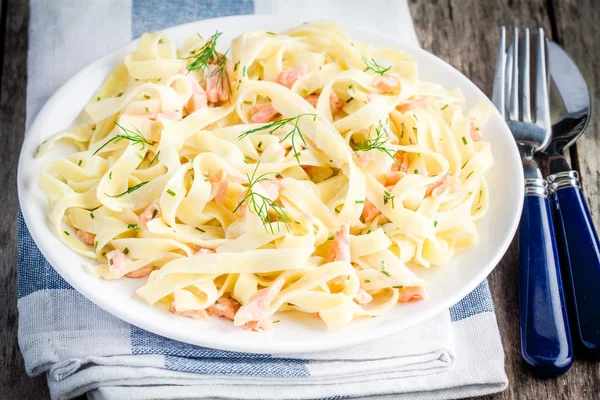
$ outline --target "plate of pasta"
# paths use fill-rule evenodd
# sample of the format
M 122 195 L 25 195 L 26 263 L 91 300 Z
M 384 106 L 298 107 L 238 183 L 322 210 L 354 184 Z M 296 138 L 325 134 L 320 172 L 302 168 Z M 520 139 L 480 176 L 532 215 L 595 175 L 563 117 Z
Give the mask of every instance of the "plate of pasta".
M 19 197 L 25 221 L 39 249 L 62 277 L 83 295 L 112 314 L 143 329 L 187 343 L 228 350 L 267 353 L 291 353 L 322 350 L 356 344 L 401 330 L 443 311 L 474 289 L 498 263 L 514 236 L 522 207 L 523 175 L 517 148 L 505 123 L 482 92 L 463 75 L 433 55 L 376 32 L 324 22 L 301 23 L 269 16 L 242 16 L 201 21 L 143 35 L 138 40 L 94 62 L 67 82 L 43 107 L 26 135 L 19 166 Z

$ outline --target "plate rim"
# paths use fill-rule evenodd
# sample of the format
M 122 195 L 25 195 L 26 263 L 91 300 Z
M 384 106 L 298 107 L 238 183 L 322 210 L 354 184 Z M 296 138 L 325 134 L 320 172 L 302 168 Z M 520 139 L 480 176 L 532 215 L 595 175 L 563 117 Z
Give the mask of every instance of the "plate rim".
M 440 313 L 458 302 L 474 289 L 493 271 L 507 251 L 517 230 L 523 207 L 523 201 L 518 202 L 517 207 L 508 226 L 508 233 L 485 267 L 480 268 L 468 284 L 463 285 L 461 290 L 457 290 L 438 303 L 431 306 L 424 312 L 412 318 L 409 324 L 379 326 L 378 332 L 371 332 L 367 338 L 357 335 L 340 334 L 336 340 L 318 341 L 311 341 L 309 346 L 291 346 L 288 342 L 263 344 L 257 348 L 251 343 L 239 343 L 225 344 L 218 340 L 190 341 L 189 336 L 180 332 L 157 329 L 157 326 L 122 310 L 111 303 L 103 300 L 100 294 L 86 289 L 82 282 L 73 277 L 66 268 L 62 268 L 53 255 L 38 244 L 43 242 L 39 236 L 45 234 L 29 227 L 35 226 L 29 211 L 29 207 L 36 207 L 35 202 L 28 203 L 24 165 L 28 159 L 34 158 L 33 154 L 26 154 L 26 150 L 32 147 L 31 142 L 35 139 L 31 132 L 39 131 L 40 117 L 46 113 L 68 88 L 70 83 L 120 54 L 134 47 L 139 39 L 135 39 L 94 60 L 62 84 L 42 106 L 26 131 L 18 162 L 17 181 L 19 203 L 24 220 L 33 239 L 41 253 L 56 272 L 74 289 L 97 306 L 123 321 L 158 335 L 193 345 L 233 351 L 268 354 L 277 353 L 285 353 L 290 354 L 328 350 L 355 345 L 380 338 L 413 326 Z M 422 54 L 426 57 L 432 58 L 465 79 L 479 97 L 487 99 L 486 95 L 467 77 L 447 62 L 424 49 L 402 41 L 388 34 L 364 26 L 347 26 L 338 20 L 339 24 L 353 33 L 361 32 L 395 43 L 399 49 Z M 170 27 L 159 31 L 168 34 L 171 30 L 184 29 L 202 23 L 223 22 L 223 26 L 242 20 L 243 25 L 253 24 L 257 27 L 258 21 L 271 20 L 291 27 L 298 23 L 298 19 L 271 15 L 236 15 L 195 21 Z M 516 182 L 518 195 L 522 200 L 524 193 L 524 178 L 521 170 Z M 511 144 L 513 155 L 519 155 L 515 141 Z M 493 113 L 501 119 L 499 112 L 494 108 Z M 504 123 L 503 129 L 510 133 L 508 126 Z

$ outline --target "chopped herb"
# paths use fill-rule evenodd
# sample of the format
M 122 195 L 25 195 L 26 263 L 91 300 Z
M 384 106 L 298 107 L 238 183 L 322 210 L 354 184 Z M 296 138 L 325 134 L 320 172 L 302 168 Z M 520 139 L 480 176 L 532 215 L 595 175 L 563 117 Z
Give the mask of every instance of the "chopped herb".
M 369 283 L 372 282 L 368 279 L 365 279 L 364 281 L 365 283 Z
M 404 287 L 402 286 L 391 286 L 394 288 L 401 289 Z
M 121 97 L 123 94 L 123 92 L 119 92 L 116 96 L 117 97 Z
M 160 39 L 159 39 L 158 43 L 160 44 L 164 44 L 162 43 L 164 42 L 162 38 Z
M 468 163 L 470 161 L 467 160 L 461 167 L 461 169 L 465 169 L 464 168 Z
M 95 214 L 94 216 L 93 212 L 90 212 L 90 216 L 93 220 L 95 218 Z
M 476 210 L 476 212 L 480 210 L 482 206 L 479 206 Z
M 391 195 L 391 193 L 387 191 L 384 191 L 384 198 L 383 196 L 384 205 L 386 205 L 390 200 L 391 202 L 392 208 L 394 208 L 394 200 L 395 196 L 393 195 Z
M 404 121 L 401 125 L 401 134 L 400 138 L 402 139 L 404 136 L 404 132 L 405 128 Z
M 479 192 L 478 203 L 481 203 L 482 191 L 481 189 Z
M 272 102 L 272 99 L 268 96 L 266 96 L 266 100 L 269 102 Z
M 126 246 L 123 251 L 123 252 L 125 255 L 129 254 L 129 250 Z
M 101 99 L 101 97 L 99 96 L 95 99 L 98 101 L 102 100 Z
M 438 221 L 434 221 L 434 228 L 436 228 L 438 224 Z
M 267 31 L 266 33 L 270 35 L 277 35 L 273 32 Z
M 112 179 L 112 171 L 110 171 L 109 174 L 109 179 Z
M 82 162 L 82 160 L 79 160 L 78 162 L 78 166 L 81 166 Z
M 467 140 L 465 136 L 463 136 L 462 139 L 463 144 L 466 145 L 468 144 Z
M 172 196 L 173 197 L 177 196 L 176 195 L 176 193 L 170 189 L 168 189 L 167 188 L 166 193 Z
M 144 158 L 141 154 L 137 153 L 136 152 L 136 156 L 141 160 L 145 159 Z
M 276 320 L 271 323 L 275 323 L 273 324 L 278 323 L 281 322 L 279 321 L 281 320 Z
M 372 231 L 370 228 L 367 232 L 367 234 L 370 234 Z
M 442 111 L 446 109 L 449 105 L 447 104 L 445 105 L 441 108 Z
M 303 145 L 308 146 L 299 127 L 299 119 L 304 116 L 309 116 L 316 120 L 316 114 L 304 113 L 294 117 L 286 118 L 276 121 L 270 123 L 257 128 L 242 132 L 236 139 L 240 140 L 252 133 L 259 132 L 265 130 L 269 130 L 269 134 L 271 134 L 278 129 L 284 126 L 288 123 L 293 122 L 295 126 L 280 140 L 282 142 L 291 137 L 292 151 L 299 165 L 300 161 L 298 156 L 300 150 L 297 146 L 296 140 L 296 136 L 298 136 Z
M 348 89 L 351 89 L 349 90 L 353 89 L 353 84 L 350 84 L 348 87 Z
M 469 177 L 475 172 L 473 171 L 469 173 L 465 179 L 469 179 Z
M 362 56 L 362 59 L 366 67 L 364 71 L 366 71 L 370 70 L 377 74 L 381 75 L 382 76 L 392 68 L 392 66 L 385 68 L 379 64 L 372 58 L 370 60 Z
M 480 131 L 480 127 L 476 127 L 476 131 Z
M 144 149 L 146 144 L 151 146 L 151 144 L 136 127 L 134 127 L 135 131 L 130 130 L 125 128 L 121 125 L 116 122 L 114 123 L 121 129 L 122 133 L 116 135 L 110 139 L 95 151 L 92 155 L 96 155 L 100 151 L 109 144 L 113 142 L 116 143 L 124 139 L 128 140 L 134 144 L 141 144 L 141 150 Z
M 155 155 L 154 157 L 148 165 L 148 168 L 152 166 L 155 161 L 159 160 L 160 151 L 158 151 Z
M 419 174 L 419 170 L 417 169 L 415 169 L 414 172 L 414 174 Z
M 329 162 L 333 162 L 334 161 L 330 159 Z
M 340 211 L 336 208 L 334 209 L 335 213 L 340 213 Z
M 385 261 L 382 260 L 381 263 L 381 267 L 380 272 L 385 275 L 389 277 L 391 277 L 391 275 L 390 273 L 386 271 L 385 266 Z
M 94 250 L 96 251 L 97 250 L 98 242 L 99 241 L 95 241 L 94 244 Z
M 245 159 L 242 161 L 246 164 L 250 164 L 247 159 Z
M 252 103 L 252 101 L 243 101 L 244 105 L 245 104 L 251 105 Z
M 468 195 L 472 195 L 472 191 L 470 191 L 469 190 Z
M 351 101 L 355 99 L 352 97 L 351 97 L 347 99 L 346 102 L 347 103 L 351 102 Z
M 93 125 L 91 128 L 92 131 L 95 131 L 96 127 L 96 125 Z
M 242 76 L 245 77 L 246 75 L 247 68 L 245 65 L 242 70 Z
M 102 256 L 106 256 L 107 253 L 106 252 L 102 252 L 101 254 Z
M 413 114 L 414 119 L 417 121 L 419 121 L 418 116 L 417 118 L 416 114 Z
M 329 240 L 334 240 L 334 235 L 330 235 L 332 236 L 328 237 L 327 241 L 328 240 L 331 241 Z
M 128 224 L 127 227 L 129 229 L 136 229 L 138 228 L 138 224 Z
M 355 203 L 358 204 L 363 204 L 366 202 L 363 200 L 356 200 Z
M 201 229 L 202 228 L 195 227 L 195 229 L 203 233 L 205 233 L 205 230 Z
M 261 220 L 266 230 L 270 230 L 273 235 L 274 232 L 272 222 L 282 221 L 289 233 L 291 231 L 290 218 L 282 206 L 273 200 L 253 190 L 255 185 L 263 181 L 269 181 L 268 176 L 276 173 L 272 172 L 268 172 L 256 177 L 260 161 L 258 161 L 254 170 L 251 176 L 246 174 L 248 181 L 248 188 L 244 196 L 233 211 L 235 213 L 248 200 L 247 209 L 257 215 Z
M 257 146 L 259 149 L 260 149 L 262 145 L 262 141 L 260 141 Z
M 412 129 L 415 134 L 418 132 L 417 128 L 415 127 L 412 128 Z
M 303 95 L 306 96 L 309 94 L 308 90 L 305 88 L 303 88 L 302 91 Z
M 146 94 L 144 94 L 144 98 L 147 100 L 151 99 L 150 98 L 150 96 Z
M 70 236 L 70 233 L 66 231 L 64 231 L 64 234 L 68 236 Z
M 298 221 L 293 221 L 297 224 L 300 224 L 300 222 Z
M 235 72 L 235 70 L 236 72 L 240 63 L 239 61 L 235 63 L 233 71 Z
M 144 181 L 134 186 L 129 188 L 125 191 L 117 195 L 108 195 L 106 192 L 105 195 L 112 198 L 118 198 L 133 192 L 134 191 L 149 183 L 149 181 Z

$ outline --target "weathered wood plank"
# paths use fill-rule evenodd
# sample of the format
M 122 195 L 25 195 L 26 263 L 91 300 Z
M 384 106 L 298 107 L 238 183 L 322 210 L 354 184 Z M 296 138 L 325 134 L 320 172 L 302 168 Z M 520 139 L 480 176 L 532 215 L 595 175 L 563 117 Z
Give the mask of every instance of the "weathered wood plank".
M 0 293 L 0 336 L 0 352 L 2 359 L 2 368 L 0 368 L 0 399 L 43 399 L 49 397 L 45 377 L 29 378 L 25 372 L 22 358 L 18 348 L 16 339 L 17 329 L 17 311 L 16 306 L 17 286 L 16 279 L 17 245 L 16 219 L 17 207 L 16 173 L 18 157 L 24 134 L 27 49 L 28 40 L 29 2 L 17 0 L 3 0 L 1 4 L 2 14 L 1 35 L 3 42 L 3 53 L 1 69 L 0 104 L 0 146 L 2 153 L 0 160 L 0 181 L 5 188 L 0 193 L 0 203 L 4 211 L 0 214 L 0 279 L 2 286 Z
M 597 87 L 600 82 L 597 68 L 600 58 L 589 58 L 600 39 L 597 28 L 590 30 L 600 18 L 597 8 L 593 11 L 593 0 L 589 0 L 578 9 L 571 1 L 556 0 L 555 16 L 545 0 L 525 1 L 504 1 L 488 2 L 474 0 L 464 1 L 454 0 L 435 2 L 423 1 L 411 1 L 411 10 L 419 38 L 423 47 L 450 63 L 466 75 L 487 94 L 491 95 L 499 26 L 518 27 L 543 27 L 549 36 L 556 31 L 551 24 L 555 18 L 559 24 L 559 36 L 568 36 L 573 47 L 581 41 L 577 48 L 578 61 L 587 63 L 584 73 L 594 87 L 596 100 L 599 94 Z M 600 387 L 597 364 L 578 361 L 571 371 L 565 376 L 554 380 L 541 380 L 536 378 L 523 367 L 520 358 L 520 347 L 518 301 L 518 256 L 515 242 L 489 278 L 506 355 L 506 370 L 509 380 L 509 388 L 504 393 L 487 398 L 492 399 L 538 399 L 593 398 L 594 388 Z M 588 195 L 593 198 L 591 204 L 596 217 L 600 215 L 600 200 L 597 196 L 600 177 L 597 153 L 599 147 L 598 124 L 597 118 L 584 145 L 578 148 Z

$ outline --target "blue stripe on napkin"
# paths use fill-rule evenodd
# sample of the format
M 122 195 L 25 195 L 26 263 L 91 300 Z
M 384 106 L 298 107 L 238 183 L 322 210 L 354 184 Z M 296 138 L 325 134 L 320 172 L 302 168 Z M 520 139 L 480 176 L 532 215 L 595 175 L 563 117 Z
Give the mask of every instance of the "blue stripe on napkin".
M 468 318 L 474 315 L 486 312 L 494 313 L 494 307 L 489 287 L 488 281 L 484 280 L 470 293 L 449 309 L 451 320 L 456 321 Z
M 133 37 L 136 38 L 146 32 L 152 32 L 162 30 L 169 27 L 199 20 L 236 15 L 254 14 L 254 2 L 251 0 L 205 0 L 201 1 L 193 0 L 172 0 L 168 1 L 160 0 L 133 0 L 132 5 L 132 25 Z
M 194 359 L 179 357 L 165 356 L 165 368 L 175 371 L 184 372 L 191 372 L 212 375 L 228 375 L 286 377 L 298 377 L 309 376 L 310 374 L 306 366 L 309 363 L 305 360 L 293 359 L 281 359 L 277 358 L 267 359 L 255 359 L 247 357 L 219 359 Z
M 49 264 L 43 256 L 33 240 L 26 226 L 20 208 L 18 214 L 18 241 L 19 245 L 18 254 L 18 262 L 17 266 L 18 272 L 18 299 L 40 290 L 49 289 L 73 289 Z M 81 266 L 73 266 L 78 268 Z M 47 223 L 45 221 L 40 223 Z

